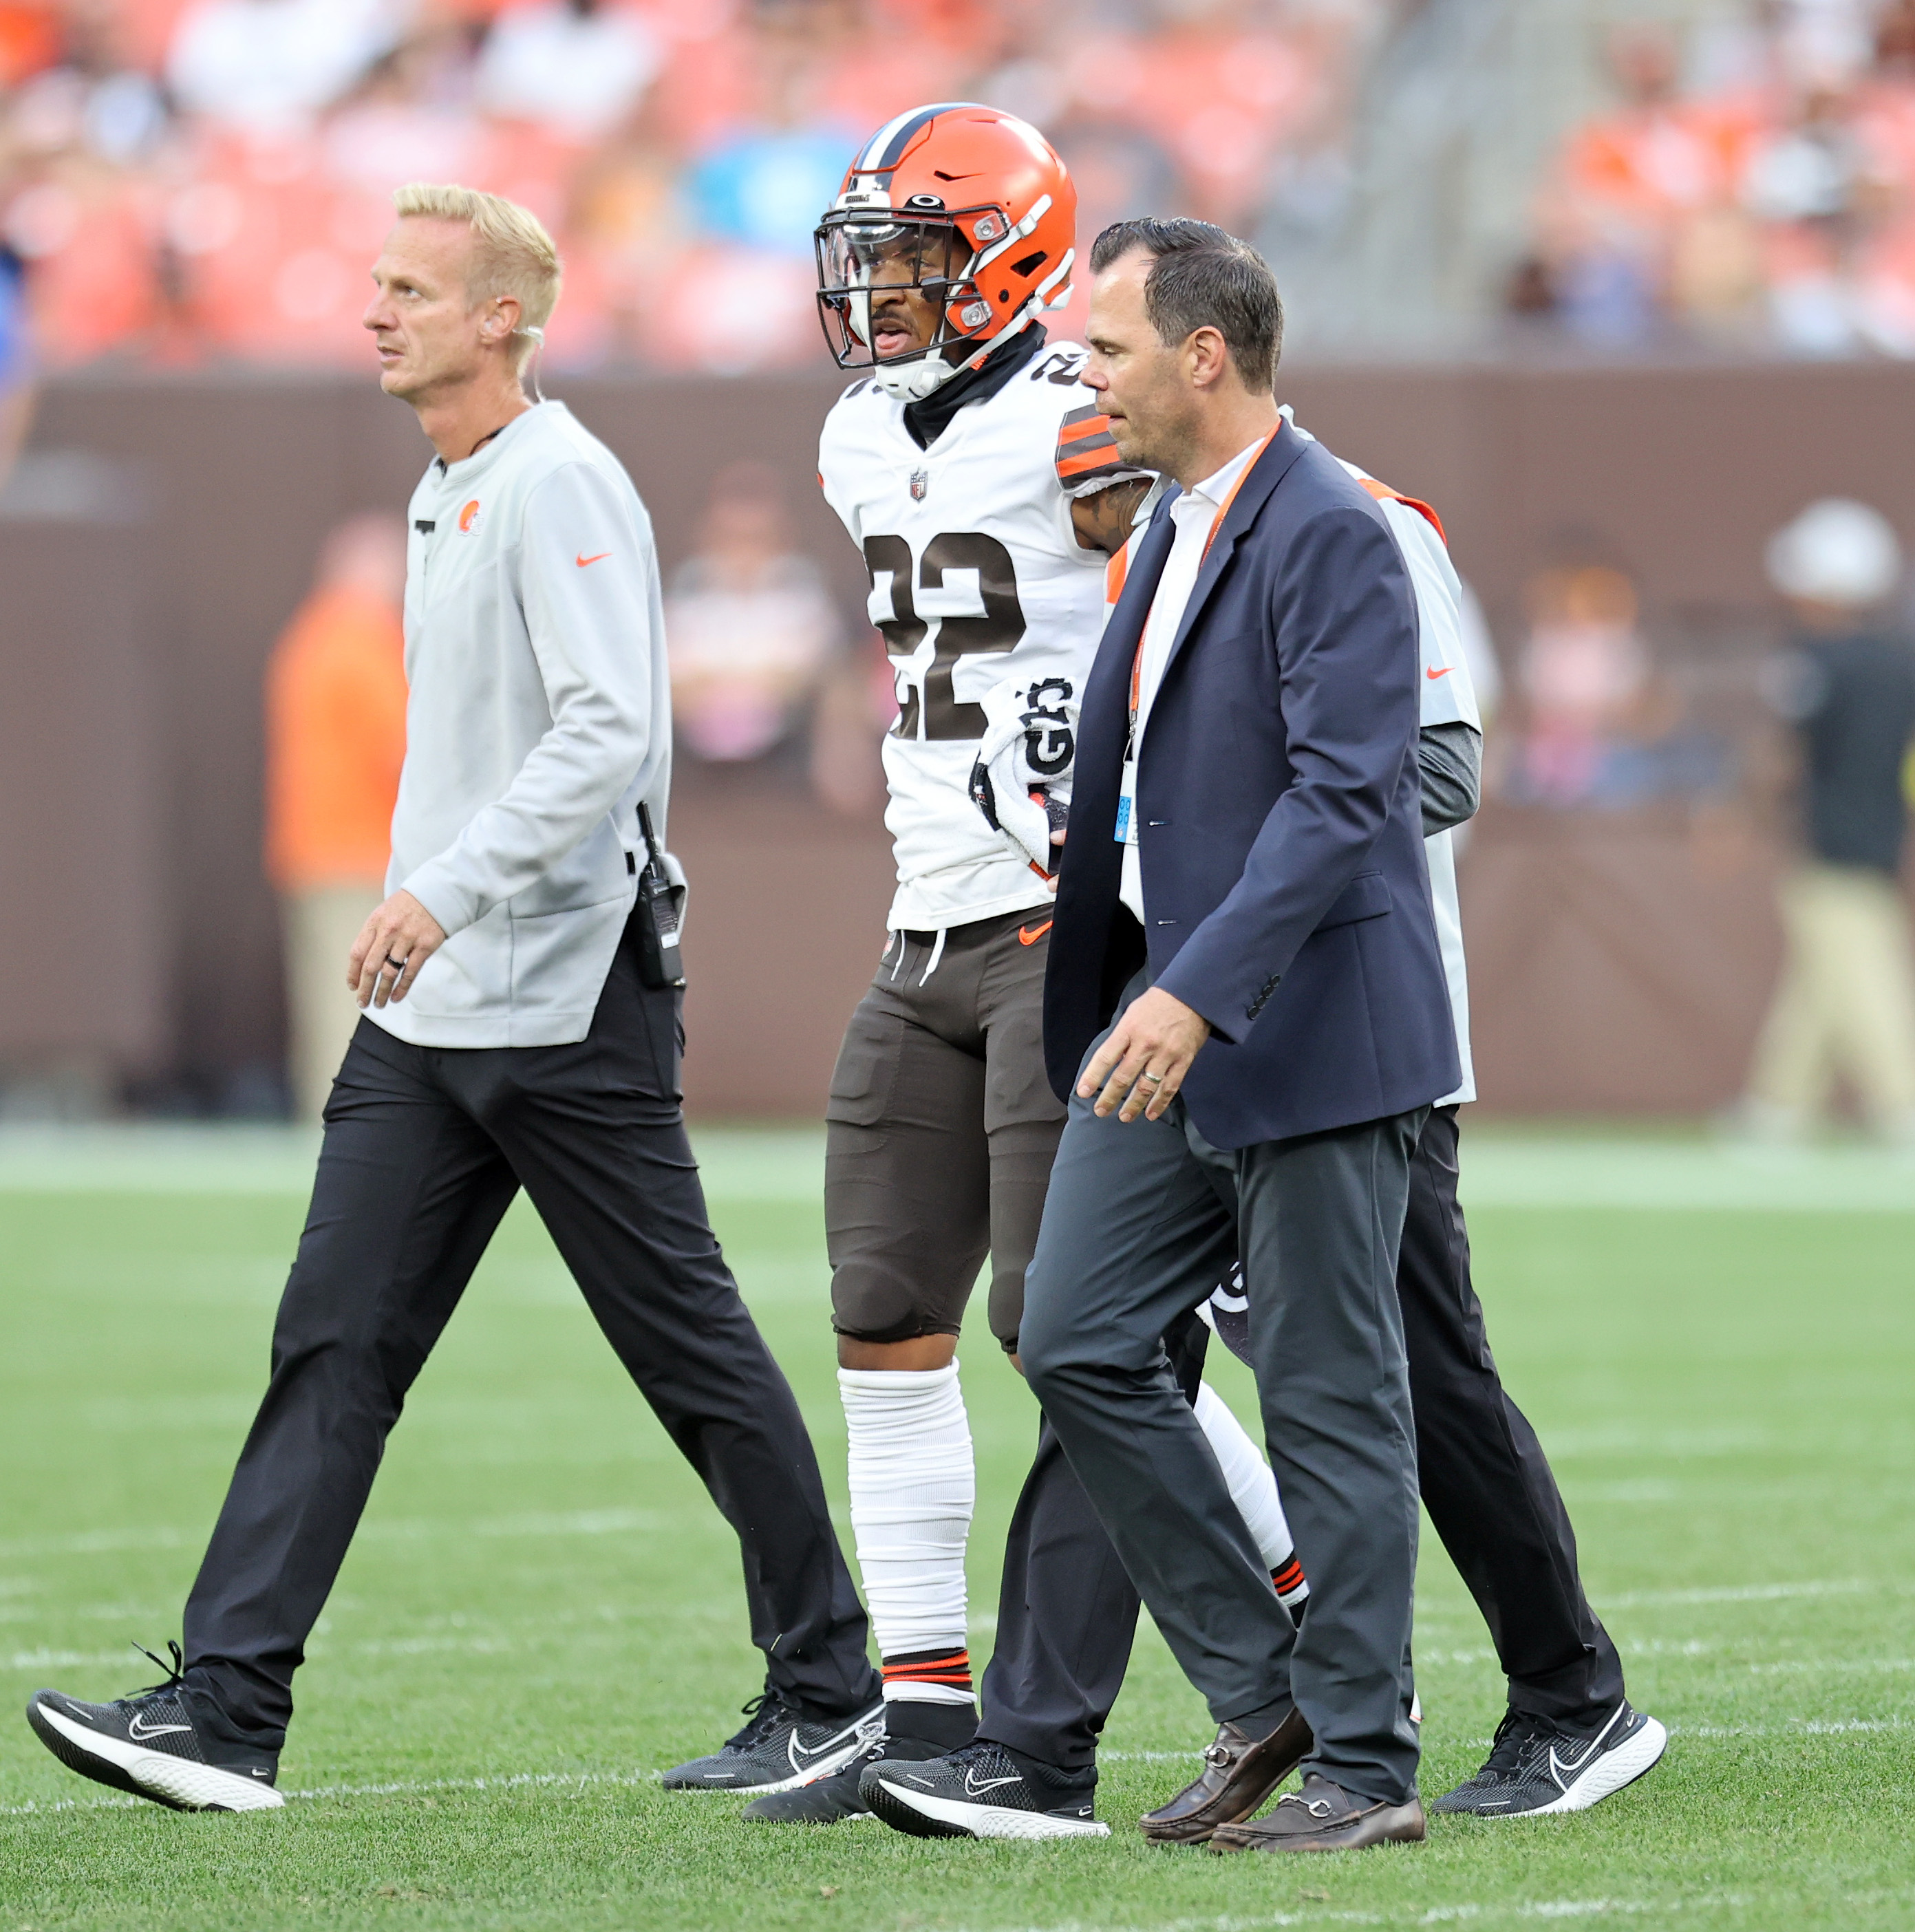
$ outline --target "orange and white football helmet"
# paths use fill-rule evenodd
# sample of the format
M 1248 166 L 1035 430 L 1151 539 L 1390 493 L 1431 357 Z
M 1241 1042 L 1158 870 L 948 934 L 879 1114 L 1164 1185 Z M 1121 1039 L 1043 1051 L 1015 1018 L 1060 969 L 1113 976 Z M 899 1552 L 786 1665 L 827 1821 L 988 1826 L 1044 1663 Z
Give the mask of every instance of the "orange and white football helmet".
M 927 397 L 950 376 L 983 360 L 994 344 L 1070 298 L 1076 194 L 1065 165 L 1037 129 L 1006 112 L 974 104 L 942 104 L 909 110 L 878 129 L 852 160 L 838 198 L 815 230 L 820 316 L 827 340 L 841 368 L 869 368 L 886 391 L 908 401 Z M 930 345 L 881 357 L 872 346 L 871 294 L 881 260 L 890 266 L 884 286 L 915 287 L 938 303 L 941 322 Z

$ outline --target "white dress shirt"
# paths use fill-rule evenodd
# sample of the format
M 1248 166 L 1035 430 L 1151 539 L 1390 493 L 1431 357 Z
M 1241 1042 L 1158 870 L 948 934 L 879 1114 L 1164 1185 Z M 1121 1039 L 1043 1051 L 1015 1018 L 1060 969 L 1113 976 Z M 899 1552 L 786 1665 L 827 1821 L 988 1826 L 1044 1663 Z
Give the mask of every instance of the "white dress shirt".
M 1142 924 L 1145 920 L 1134 800 L 1134 773 L 1149 712 L 1189 602 L 1211 532 L 1225 502 L 1265 439 L 1260 438 L 1247 446 L 1217 472 L 1172 501 L 1168 513 L 1176 531 L 1144 628 L 1139 672 L 1138 717 L 1126 777 L 1130 808 L 1120 803 L 1119 836 L 1123 843 L 1120 896 L 1122 903 Z

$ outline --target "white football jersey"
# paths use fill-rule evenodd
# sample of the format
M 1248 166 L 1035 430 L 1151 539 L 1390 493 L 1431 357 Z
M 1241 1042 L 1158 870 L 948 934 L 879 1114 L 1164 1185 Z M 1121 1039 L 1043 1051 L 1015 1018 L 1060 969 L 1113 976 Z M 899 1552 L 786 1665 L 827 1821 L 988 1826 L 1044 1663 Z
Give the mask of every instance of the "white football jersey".
M 1417 611 L 1421 663 L 1420 724 L 1425 728 L 1460 722 L 1482 730 L 1466 644 L 1465 593 L 1433 511 L 1379 483 L 1358 465 L 1340 459 L 1343 467 L 1376 498 L 1410 575 Z M 1460 1087 L 1436 1104 L 1460 1104 L 1476 1097 L 1469 1036 L 1467 979 L 1455 866 L 1454 830 L 1435 833 L 1424 841 L 1435 918 L 1463 1076 Z M 1137 528 L 1110 566 L 1106 596 L 1113 607 L 1154 506 L 1148 501 L 1139 509 Z M 1306 440 L 1316 440 L 1292 419 L 1292 428 Z
M 820 481 L 826 498 L 862 551 L 870 580 L 869 612 L 892 658 L 901 712 L 882 747 L 899 884 L 888 920 L 892 929 L 935 930 L 1052 903 L 1046 882 L 989 824 L 970 794 L 969 780 L 986 723 L 983 699 L 997 685 L 1061 677 L 1080 693 L 1103 628 L 1105 556 L 1079 545 L 1058 465 L 1061 428 L 1098 414 L 1097 397 L 1077 380 L 1088 352 L 1069 344 L 1048 345 L 993 395 L 960 408 L 929 450 L 920 448 L 904 424 L 904 406 L 867 379 L 852 384 L 829 412 L 820 442 Z
M 1426 506 L 1391 492 L 1355 464 L 1343 462 L 1344 469 L 1376 496 L 1409 573 L 1417 608 L 1421 674 L 1420 724 L 1425 728 L 1459 722 L 1482 730 L 1463 631 L 1463 590 L 1439 526 Z M 1476 1097 L 1469 1033 L 1467 982 L 1452 828 L 1433 835 L 1424 840 L 1436 927 L 1451 1008 L 1462 1078 L 1459 1087 L 1436 1104 L 1461 1104 Z

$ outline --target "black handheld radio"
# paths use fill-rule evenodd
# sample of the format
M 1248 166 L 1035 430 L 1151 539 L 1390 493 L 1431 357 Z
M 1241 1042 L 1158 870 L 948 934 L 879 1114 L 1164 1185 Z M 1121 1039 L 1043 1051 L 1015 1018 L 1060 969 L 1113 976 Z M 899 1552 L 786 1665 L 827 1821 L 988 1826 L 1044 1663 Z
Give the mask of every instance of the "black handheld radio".
M 647 855 L 638 882 L 638 898 L 641 977 L 645 986 L 656 989 L 684 986 L 680 944 L 680 889 L 674 885 L 665 868 L 647 805 L 641 801 L 636 811 Z

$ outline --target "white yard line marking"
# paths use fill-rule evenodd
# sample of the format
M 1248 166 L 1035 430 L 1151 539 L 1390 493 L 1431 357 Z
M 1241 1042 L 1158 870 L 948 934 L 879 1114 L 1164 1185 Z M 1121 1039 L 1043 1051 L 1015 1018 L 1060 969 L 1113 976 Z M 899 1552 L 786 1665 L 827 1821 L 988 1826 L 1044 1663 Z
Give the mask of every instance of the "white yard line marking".
M 1671 1737 L 1700 1738 L 1765 1738 L 1784 1736 L 1847 1735 L 1903 1731 L 1915 1726 L 1915 1720 L 1898 1716 L 1877 1719 L 1844 1720 L 1794 1720 L 1777 1724 L 1727 1725 L 1699 1724 L 1691 1726 L 1671 1724 L 1667 1726 Z
M 22 1672 L 124 1664 L 131 1668 L 127 1652 L 119 1650 L 88 1652 L 43 1648 L 14 1652 L 0 1662 L 0 1669 Z
M 1661 1899 L 1604 1898 L 1488 1902 L 1467 1901 L 1419 1909 L 1412 1906 L 1382 1911 L 1332 1910 L 1280 1911 L 1248 1916 L 1231 1915 L 1153 1922 L 1147 1932 L 1262 1932 L 1262 1928 L 1331 1924 L 1416 1925 L 1558 1920 L 1745 1910 L 1755 1901 L 1748 1894 L 1723 1892 Z M 1145 1928 L 1071 1921 L 1046 1925 L 997 1928 L 992 1932 L 1145 1932 Z M 1904 1894 L 1883 1894 L 1898 1900 Z
M 1751 1675 L 1761 1676 L 1796 1675 L 1897 1673 L 1915 1670 L 1915 1659 L 1904 1658 L 1831 1660 L 1812 1659 L 1750 1664 L 1744 1666 Z
M 44 1556 L 112 1553 L 135 1550 L 177 1548 L 189 1542 L 189 1532 L 167 1527 L 148 1526 L 124 1528 L 110 1528 L 62 1535 L 0 1541 L 0 1562 Z
M 685 1526 L 674 1517 L 631 1508 L 611 1508 L 564 1514 L 532 1514 L 467 1522 L 431 1520 L 392 1520 L 367 1522 L 358 1532 L 359 1540 L 408 1540 L 423 1537 L 497 1538 L 683 1533 Z M 92 1555 L 145 1549 L 170 1549 L 202 1544 L 208 1532 L 151 1526 L 104 1529 L 61 1536 L 0 1542 L 0 1562 L 45 1556 Z
M 1742 1602 L 1763 1602 L 1879 1592 L 1894 1586 L 1868 1579 L 1806 1580 L 1786 1582 L 1601 1594 L 1602 1610 L 1661 1607 Z
M 347 1784 L 284 1790 L 282 1794 L 289 1802 L 426 1793 L 443 1791 L 494 1791 L 538 1788 L 643 1786 L 656 1783 L 659 1772 L 636 1773 L 519 1773 L 473 1778 Z M 0 1816 L 29 1816 L 81 1810 L 140 1808 L 146 1801 L 130 1797 L 113 1797 L 0 1807 Z
M 1262 1928 L 1332 1924 L 1403 1925 L 1469 1924 L 1687 1915 L 1697 1916 L 1745 1911 L 1772 1900 L 1737 1892 L 1714 1892 L 1655 1898 L 1604 1897 L 1525 1900 L 1465 1901 L 1420 1908 L 1412 1905 L 1378 1911 L 1307 1910 L 1156 1921 L 1146 1927 L 1076 1921 L 993 1928 L 991 1932 L 1262 1932 Z M 1841 1904 L 1846 1922 L 1855 1923 L 1854 1913 L 1907 1903 L 1915 1892 L 1904 1888 L 1841 1894 Z
M 309 1662 L 335 1656 L 371 1658 L 449 1653 L 481 1655 L 500 1654 L 528 1647 L 526 1637 L 476 1634 L 467 1636 L 437 1635 L 358 1641 L 337 1646 L 322 1640 L 308 1644 L 305 1653 Z M 88 1652 L 42 1648 L 0 1657 L 0 1670 L 25 1672 L 124 1665 L 131 1671 L 135 1667 L 125 1649 Z

